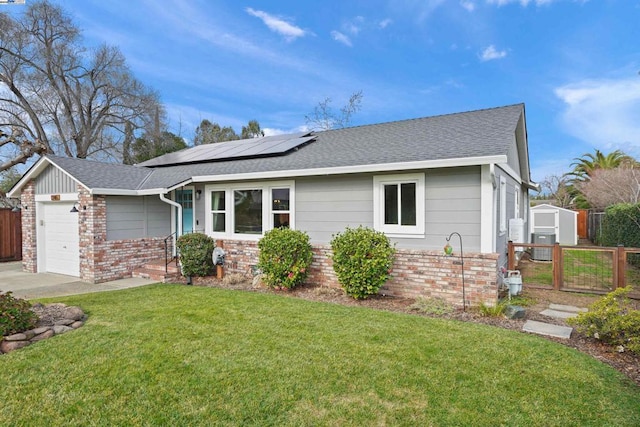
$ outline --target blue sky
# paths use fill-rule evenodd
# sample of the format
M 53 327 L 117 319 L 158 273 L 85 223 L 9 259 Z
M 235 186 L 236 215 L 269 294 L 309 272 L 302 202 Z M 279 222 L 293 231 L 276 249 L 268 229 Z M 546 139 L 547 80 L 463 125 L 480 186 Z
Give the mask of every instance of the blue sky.
M 88 45 L 105 42 L 120 47 L 138 79 L 158 90 L 169 114 L 171 130 L 190 140 L 198 123 L 204 118 L 239 129 L 249 120 L 256 119 L 268 133 L 295 132 L 305 125 L 305 117 L 318 102 L 329 96 L 335 109 L 343 105 L 354 91 L 363 90 L 362 110 L 354 117 L 353 125 L 359 125 L 525 103 L 533 180 L 540 181 L 547 175 L 567 172 L 573 159 L 597 148 L 606 152 L 619 148 L 640 158 L 640 0 L 396 0 L 250 1 L 58 0 L 82 28 Z

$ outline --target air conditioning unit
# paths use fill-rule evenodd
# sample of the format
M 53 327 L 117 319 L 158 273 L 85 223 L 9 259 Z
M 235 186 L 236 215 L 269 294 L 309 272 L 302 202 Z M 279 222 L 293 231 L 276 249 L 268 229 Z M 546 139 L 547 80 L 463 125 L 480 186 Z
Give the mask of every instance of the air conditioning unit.
M 552 261 L 553 248 L 537 247 L 533 247 L 531 255 L 532 259 L 542 261 Z M 556 234 L 540 233 L 532 233 L 532 243 L 537 244 L 547 244 L 552 245 L 556 243 Z

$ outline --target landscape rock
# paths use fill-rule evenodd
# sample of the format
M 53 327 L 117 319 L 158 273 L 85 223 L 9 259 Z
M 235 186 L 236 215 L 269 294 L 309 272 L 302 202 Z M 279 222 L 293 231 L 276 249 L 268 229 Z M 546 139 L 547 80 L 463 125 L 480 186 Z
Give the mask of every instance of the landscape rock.
M 71 319 L 62 319 L 55 322 L 54 321 L 54 326 L 58 326 L 61 325 L 65 326 L 69 326 L 75 322 L 77 320 Z
M 70 307 L 66 307 L 64 310 L 64 316 L 66 319 L 70 319 L 75 321 L 82 320 L 84 316 L 84 314 L 83 310 L 78 307 L 72 306 Z
M 523 307 L 515 305 L 508 305 L 505 310 L 505 316 L 510 319 L 520 319 L 525 317 L 526 311 Z
M 6 353 L 25 347 L 29 345 L 31 343 L 28 341 L 5 341 L 7 340 L 0 342 L 0 353 Z
M 4 337 L 4 340 L 9 341 L 23 341 L 28 340 L 26 334 L 22 333 L 18 333 L 16 334 L 15 334 Z
M 53 329 L 47 328 L 46 330 L 34 336 L 34 337 L 29 341 L 34 342 L 46 339 L 51 337 L 55 335 L 55 333 Z
M 77 329 L 83 326 L 84 325 L 84 321 L 78 321 L 74 322 L 70 325 L 68 325 L 74 329 Z
M 54 325 L 52 331 L 53 329 L 54 334 L 57 335 L 61 334 L 74 330 L 73 328 L 65 325 Z

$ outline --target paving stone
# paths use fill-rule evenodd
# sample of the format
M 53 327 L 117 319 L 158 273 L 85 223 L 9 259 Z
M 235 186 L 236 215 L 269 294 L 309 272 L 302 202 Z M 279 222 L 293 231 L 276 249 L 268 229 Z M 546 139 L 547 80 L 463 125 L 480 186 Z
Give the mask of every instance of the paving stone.
M 523 328 L 524 331 L 528 332 L 560 338 L 569 339 L 572 332 L 573 328 L 562 326 L 554 325 L 542 322 L 530 320 L 527 320 L 524 325 Z
M 560 311 L 571 312 L 576 313 L 589 311 L 585 308 L 581 308 L 573 306 L 567 305 L 555 304 L 551 303 L 550 305 L 549 303 L 549 309 Z
M 560 311 L 551 309 L 547 309 L 543 311 L 540 314 L 547 316 L 556 318 L 565 319 L 571 318 L 577 316 L 577 313 L 573 312 Z

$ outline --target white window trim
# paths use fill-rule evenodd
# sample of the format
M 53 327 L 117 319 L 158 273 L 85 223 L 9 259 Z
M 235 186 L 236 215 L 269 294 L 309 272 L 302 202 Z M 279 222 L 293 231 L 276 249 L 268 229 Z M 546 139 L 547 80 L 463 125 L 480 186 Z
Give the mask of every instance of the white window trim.
M 500 178 L 500 204 L 499 221 L 500 219 L 499 227 L 501 235 L 506 233 L 507 229 L 507 201 L 506 203 L 507 189 L 506 179 L 503 175 Z
M 273 215 L 271 195 L 273 189 L 288 188 L 290 191 L 289 227 L 295 230 L 295 181 L 276 181 L 272 182 L 261 182 L 251 183 L 206 185 L 204 191 L 206 216 L 205 219 L 205 233 L 214 238 L 226 238 L 240 240 L 259 240 L 265 233 L 273 228 Z M 235 218 L 234 203 L 234 190 L 262 190 L 262 234 L 242 234 L 233 232 L 233 226 Z M 225 191 L 225 231 L 224 233 L 212 231 L 213 224 L 211 212 L 211 191 Z
M 373 177 L 373 199 L 374 229 L 378 231 L 382 231 L 390 237 L 411 238 L 424 238 L 425 232 L 425 173 L 414 173 L 411 174 L 381 175 Z M 390 225 L 384 224 L 384 185 L 389 184 L 400 184 L 402 183 L 416 183 L 416 226 Z

